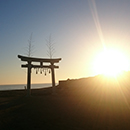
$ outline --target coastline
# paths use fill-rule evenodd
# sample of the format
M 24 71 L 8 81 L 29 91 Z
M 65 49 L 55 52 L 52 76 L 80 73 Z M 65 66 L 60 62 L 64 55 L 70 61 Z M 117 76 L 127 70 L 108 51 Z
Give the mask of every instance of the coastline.
M 0 91 L 14 90 L 24 90 L 26 85 L 27 84 L 10 84 L 12 85 L 8 84 L 6 85 L 0 85 Z M 31 84 L 31 87 L 32 89 L 43 88 L 51 87 L 51 83 L 40 83 L 38 84 Z

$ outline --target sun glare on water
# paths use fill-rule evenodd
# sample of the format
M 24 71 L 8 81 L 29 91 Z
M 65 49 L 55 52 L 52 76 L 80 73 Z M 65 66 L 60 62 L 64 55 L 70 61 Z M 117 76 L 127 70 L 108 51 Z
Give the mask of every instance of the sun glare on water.
M 129 65 L 127 57 L 121 52 L 116 50 L 110 49 L 112 50 L 105 50 L 98 55 L 96 57 L 94 63 L 94 72 L 97 74 L 102 74 L 108 76 L 116 76 L 122 72 L 123 71 L 128 71 L 129 69 Z

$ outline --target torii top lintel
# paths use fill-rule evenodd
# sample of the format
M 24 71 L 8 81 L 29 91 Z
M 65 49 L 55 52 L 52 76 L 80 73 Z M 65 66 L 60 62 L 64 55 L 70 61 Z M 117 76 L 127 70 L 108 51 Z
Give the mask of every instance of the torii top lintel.
M 47 59 L 39 58 L 29 57 L 18 55 L 18 58 L 22 59 L 21 60 L 21 61 L 34 62 L 44 62 L 57 63 L 61 60 L 61 58 L 51 59 Z

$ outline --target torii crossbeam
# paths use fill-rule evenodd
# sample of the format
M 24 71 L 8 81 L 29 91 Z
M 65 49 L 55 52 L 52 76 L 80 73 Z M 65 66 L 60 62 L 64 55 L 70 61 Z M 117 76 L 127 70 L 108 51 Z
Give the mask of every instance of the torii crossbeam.
M 31 93 L 31 69 L 34 68 L 47 68 L 51 69 L 52 79 L 52 87 L 55 87 L 55 77 L 54 68 L 59 68 L 59 66 L 55 66 L 54 63 L 58 63 L 61 59 L 62 58 L 52 59 L 47 59 L 39 58 L 29 57 L 18 55 L 18 59 L 19 58 L 22 60 L 20 61 L 25 61 L 28 63 L 20 66 L 23 67 L 24 67 L 28 69 L 27 82 L 27 93 L 29 97 Z M 41 64 L 38 65 L 32 64 L 32 62 L 38 62 Z M 50 65 L 46 65 L 42 64 L 45 63 L 43 62 L 50 63 Z

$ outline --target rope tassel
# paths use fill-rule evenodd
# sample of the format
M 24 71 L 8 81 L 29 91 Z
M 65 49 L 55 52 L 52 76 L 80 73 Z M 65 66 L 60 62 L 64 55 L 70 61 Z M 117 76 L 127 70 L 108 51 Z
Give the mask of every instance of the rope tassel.
M 38 74 L 38 69 L 36 69 L 36 74 Z
M 50 75 L 51 71 L 51 70 L 47 68 L 42 68 L 38 69 L 40 68 L 34 68 L 36 69 L 36 73 L 37 75 L 40 70 L 40 74 L 44 73 L 45 77 L 46 76 L 48 72 Z
M 45 72 L 45 77 L 46 75 L 46 70 Z
M 40 72 L 42 75 L 42 70 Z

